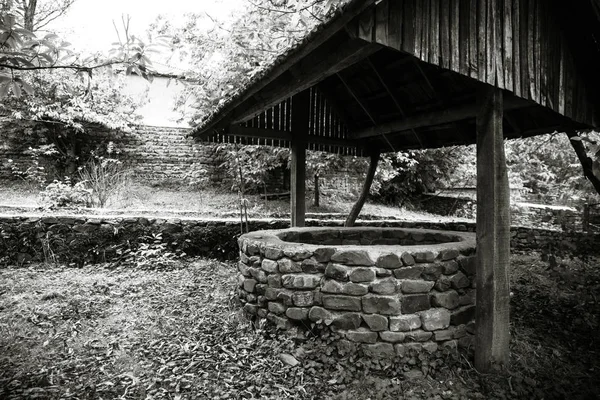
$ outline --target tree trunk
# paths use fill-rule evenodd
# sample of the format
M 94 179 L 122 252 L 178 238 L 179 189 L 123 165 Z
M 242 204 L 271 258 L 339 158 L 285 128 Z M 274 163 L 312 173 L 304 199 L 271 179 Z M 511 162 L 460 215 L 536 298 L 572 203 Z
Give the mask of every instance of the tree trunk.
M 368 196 L 375 174 L 380 157 L 380 151 L 376 151 L 371 154 L 370 159 L 370 163 L 369 167 L 365 181 L 363 185 L 362 191 L 357 201 L 350 212 L 345 222 L 344 227 L 350 227 L 354 226 L 356 220 Z
M 588 156 L 584 145 L 581 140 L 570 140 L 575 137 L 579 137 L 577 133 L 573 131 L 568 131 L 564 133 L 566 133 L 573 148 L 582 166 L 583 171 L 584 175 L 591 183 L 598 194 L 600 194 L 600 179 L 594 174 L 593 165 L 593 160 Z
M 34 17 L 36 12 L 37 4 L 37 0 L 29 0 L 29 3 L 23 2 L 24 10 L 24 26 L 23 24 L 24 29 L 34 32 Z
M 319 207 L 320 205 L 320 185 L 319 176 L 320 175 L 316 174 L 314 176 L 314 193 L 315 191 L 314 198 L 314 205 L 315 207 Z

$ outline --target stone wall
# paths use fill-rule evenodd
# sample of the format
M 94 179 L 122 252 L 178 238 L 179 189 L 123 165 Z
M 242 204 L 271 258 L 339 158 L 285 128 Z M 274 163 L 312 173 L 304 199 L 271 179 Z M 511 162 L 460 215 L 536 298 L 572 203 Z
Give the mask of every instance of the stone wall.
M 175 218 L 165 219 L 136 216 L 126 217 L 106 217 L 75 215 L 55 216 L 24 215 L 0 215 L 0 265 L 20 263 L 29 260 L 44 261 L 44 246 L 48 246 L 62 263 L 79 263 L 110 262 L 119 258 L 118 251 L 137 248 L 140 243 L 154 243 L 158 234 L 168 248 L 173 250 L 180 249 L 190 255 L 197 255 L 226 260 L 238 259 L 239 253 L 236 241 L 240 234 L 239 220 L 201 220 L 190 218 Z M 520 251 L 540 250 L 554 254 L 598 254 L 599 234 L 513 227 L 511 231 L 511 245 L 513 250 Z M 418 228 L 473 232 L 476 228 L 474 223 L 441 223 L 392 221 L 358 221 L 358 226 Z M 251 220 L 249 224 L 250 231 L 289 228 L 289 220 L 285 219 Z M 342 220 L 322 220 L 308 219 L 307 226 L 343 226 Z
M 299 228 L 280 231 L 263 231 L 243 235 L 238 241 L 241 250 L 238 268 L 240 273 L 238 293 L 247 313 L 268 319 L 281 329 L 287 330 L 293 327 L 308 327 L 312 323 L 321 323 L 351 342 L 360 343 L 366 353 L 380 355 L 396 354 L 403 356 L 408 349 L 426 349 L 433 352 L 440 346 L 469 346 L 472 341 L 475 295 L 473 276 L 475 269 L 475 235 L 466 233 L 390 228 Z

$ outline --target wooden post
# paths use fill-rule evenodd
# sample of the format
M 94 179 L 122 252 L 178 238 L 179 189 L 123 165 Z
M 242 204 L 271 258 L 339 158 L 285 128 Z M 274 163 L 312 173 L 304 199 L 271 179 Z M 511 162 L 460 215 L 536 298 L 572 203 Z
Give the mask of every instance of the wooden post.
M 363 186 L 362 191 L 358 199 L 351 210 L 345 222 L 344 227 L 350 227 L 354 226 L 356 220 L 368 196 L 374 177 L 380 156 L 380 151 L 378 150 L 372 152 L 370 156 L 370 163 L 368 171 Z
M 488 372 L 506 365 L 509 360 L 509 284 L 508 271 L 510 252 L 510 196 L 504 148 L 502 123 L 503 115 L 503 95 L 501 90 L 491 86 L 484 85 L 479 89 L 477 102 L 481 108 L 477 116 L 477 204 L 476 235 L 477 239 L 476 310 L 475 367 L 479 372 Z
M 295 95 L 292 100 L 292 119 L 291 123 L 292 131 L 291 156 L 290 208 L 291 214 L 291 227 L 305 227 L 305 191 L 306 155 L 307 137 L 309 126 L 310 99 L 308 89 Z
M 319 174 L 315 174 L 314 177 L 314 206 L 319 208 L 320 204 L 320 181 Z
M 583 232 L 589 232 L 590 212 L 590 208 L 588 203 L 585 203 L 583 207 L 583 216 L 582 220 L 583 226 Z

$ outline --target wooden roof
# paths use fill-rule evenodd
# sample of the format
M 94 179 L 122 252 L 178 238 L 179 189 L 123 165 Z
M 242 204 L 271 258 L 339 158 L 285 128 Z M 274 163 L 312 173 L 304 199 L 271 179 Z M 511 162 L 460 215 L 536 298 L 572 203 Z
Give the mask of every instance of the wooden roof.
M 194 129 L 194 135 L 204 140 L 288 146 L 294 135 L 290 123 L 295 93 L 310 90 L 309 148 L 347 154 L 360 154 L 364 148 L 376 148 L 385 151 L 475 143 L 475 118 L 477 111 L 476 95 L 479 85 L 493 85 L 504 89 L 504 134 L 508 139 L 569 129 L 585 129 L 597 126 L 598 98 L 600 79 L 595 71 L 600 58 L 599 0 L 584 0 L 571 2 L 539 0 L 353 0 L 344 10 L 316 29 L 298 46 L 282 56 L 265 72 L 229 99 L 206 120 Z

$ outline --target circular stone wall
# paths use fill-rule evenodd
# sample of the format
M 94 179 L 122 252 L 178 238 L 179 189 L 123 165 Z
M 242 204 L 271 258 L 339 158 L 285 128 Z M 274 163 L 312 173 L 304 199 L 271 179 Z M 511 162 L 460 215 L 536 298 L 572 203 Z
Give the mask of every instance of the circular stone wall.
M 473 233 L 400 228 L 293 228 L 284 230 L 251 232 L 240 237 L 239 296 L 247 313 L 272 321 L 279 329 L 289 329 L 294 326 L 310 326 L 311 322 L 322 323 L 352 342 L 362 343 L 366 352 L 379 355 L 402 354 L 409 348 L 434 351 L 440 346 L 468 346 L 472 343 L 475 295 L 473 276 L 475 269 L 475 237 Z

